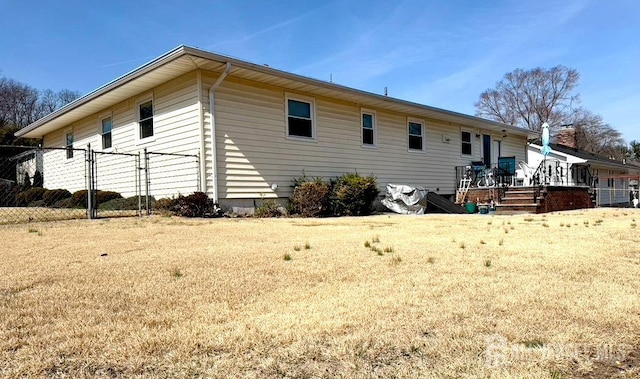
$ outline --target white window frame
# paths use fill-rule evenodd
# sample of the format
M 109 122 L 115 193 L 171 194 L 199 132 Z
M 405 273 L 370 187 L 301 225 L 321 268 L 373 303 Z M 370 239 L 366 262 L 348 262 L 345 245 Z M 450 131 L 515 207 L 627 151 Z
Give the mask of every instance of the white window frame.
M 98 128 L 100 139 L 102 150 L 109 150 L 113 149 L 114 144 L 113 143 L 113 119 L 112 114 L 113 113 L 109 112 L 101 115 L 99 118 Z M 111 136 L 111 145 L 110 147 L 106 147 L 104 146 L 104 142 L 103 135 L 104 137 L 103 128 L 103 122 L 107 119 L 111 119 L 111 125 L 112 127 L 110 132 Z
M 153 95 L 148 95 L 138 99 L 135 104 L 136 126 L 136 132 L 135 132 L 137 143 L 135 144 L 142 144 L 151 142 L 155 141 L 157 133 L 156 125 L 156 103 Z M 148 137 L 143 138 L 141 137 L 140 112 L 140 105 L 150 101 L 151 101 L 152 105 L 153 135 Z
M 317 141 L 317 127 L 316 106 L 315 99 L 311 97 L 294 94 L 285 93 L 285 135 L 287 139 L 300 141 L 315 142 Z M 307 103 L 310 104 L 311 128 L 312 137 L 310 137 L 291 135 L 289 133 L 289 100 Z
M 377 133 L 377 116 L 376 111 L 371 109 L 361 108 L 360 127 L 361 133 L 361 137 L 360 141 L 362 147 L 367 148 L 377 148 L 378 144 Z M 368 144 L 364 143 L 364 115 L 366 114 L 372 116 L 372 131 L 373 135 L 372 140 L 373 138 L 372 144 Z
M 464 128 L 461 128 L 460 133 L 460 146 L 461 150 L 460 151 L 460 155 L 463 157 L 468 157 L 473 156 L 473 140 L 474 134 L 473 130 Z M 469 135 L 469 141 L 468 143 L 470 147 L 470 153 L 466 155 L 463 151 L 463 146 L 466 142 L 463 140 L 462 135 L 464 133 L 468 133 Z
M 426 125 L 424 120 L 415 118 L 408 117 L 406 124 L 406 130 L 407 134 L 406 136 L 407 148 L 409 152 L 422 153 L 426 152 Z M 410 132 L 410 124 L 412 123 L 421 125 L 421 130 L 422 134 L 421 135 L 422 141 L 420 149 L 411 148 L 409 140 L 411 135 Z

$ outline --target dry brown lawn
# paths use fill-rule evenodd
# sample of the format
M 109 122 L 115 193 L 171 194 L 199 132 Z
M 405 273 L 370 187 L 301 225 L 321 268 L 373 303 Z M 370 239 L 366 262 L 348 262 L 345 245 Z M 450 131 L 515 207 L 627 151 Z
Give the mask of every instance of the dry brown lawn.
M 497 216 L 432 215 L 417 217 L 386 215 L 363 218 L 302 219 L 229 219 L 195 220 L 163 217 L 36 223 L 0 227 L 0 377 L 65 377 L 360 378 L 383 377 L 416 378 L 543 378 L 608 377 L 637 378 L 640 374 L 640 227 L 640 211 L 624 209 L 598 209 L 545 215 Z

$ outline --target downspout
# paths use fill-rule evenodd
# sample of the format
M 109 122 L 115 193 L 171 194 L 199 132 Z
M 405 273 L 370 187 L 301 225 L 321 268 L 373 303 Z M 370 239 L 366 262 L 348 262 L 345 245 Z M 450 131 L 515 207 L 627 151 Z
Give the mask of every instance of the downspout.
M 213 200 L 216 204 L 218 201 L 218 181 L 217 158 L 216 124 L 215 119 L 215 92 L 230 72 L 232 67 L 231 63 L 227 61 L 225 70 L 211 87 L 209 90 L 209 101 L 210 123 L 212 143 L 212 158 L 213 180 L 212 192 L 213 196 Z

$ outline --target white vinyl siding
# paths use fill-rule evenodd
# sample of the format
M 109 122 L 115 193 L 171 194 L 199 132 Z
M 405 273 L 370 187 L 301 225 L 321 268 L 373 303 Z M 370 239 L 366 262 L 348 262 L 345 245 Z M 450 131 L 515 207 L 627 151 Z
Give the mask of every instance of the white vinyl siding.
M 348 172 L 357 172 L 362 175 L 374 174 L 383 194 L 387 183 L 400 183 L 421 185 L 444 194 L 455 194 L 455 166 L 470 164 L 470 157 L 461 158 L 459 133 L 460 127 L 427 119 L 418 119 L 423 125 L 423 146 L 426 154 L 418 155 L 408 151 L 407 115 L 375 109 L 377 149 L 362 149 L 362 110 L 359 105 L 316 96 L 315 100 L 318 143 L 310 144 L 303 140 L 287 139 L 285 93 L 281 88 L 241 81 L 229 76 L 216 91 L 217 166 L 220 200 L 231 202 L 235 199 L 284 198 L 291 194 L 291 179 L 303 176 L 331 179 Z M 518 141 L 520 148 L 519 159 L 524 159 L 525 137 L 512 139 Z M 215 81 L 216 75 L 204 75 L 205 89 Z M 442 135 L 452 135 L 451 143 L 442 143 Z M 205 131 L 209 129 L 210 119 L 205 118 Z M 271 188 L 272 183 L 278 185 L 277 191 Z M 208 166 L 207 175 L 212 171 Z
M 196 79 L 196 73 L 192 72 L 176 78 L 155 88 L 149 92 L 116 104 L 109 109 L 83 119 L 73 124 L 74 140 L 75 147 L 86 149 L 89 143 L 93 149 L 99 150 L 102 146 L 101 122 L 105 114 L 111 115 L 112 126 L 111 133 L 112 146 L 120 153 L 138 154 L 144 159 L 143 151 L 145 147 L 151 152 L 160 152 L 181 154 L 198 155 L 200 142 L 198 95 Z M 199 167 L 195 159 L 170 156 L 152 155 L 150 161 L 150 192 L 156 198 L 189 194 L 198 190 L 198 173 Z M 97 189 L 117 191 L 126 197 L 135 195 L 137 183 L 135 157 L 119 155 L 97 154 Z M 70 177 L 46 175 L 46 166 L 44 178 L 46 188 L 66 188 L 72 192 L 85 188 L 85 156 L 76 150 L 72 165 L 64 166 L 64 174 Z M 154 136 L 145 140 L 142 145 L 139 140 L 138 105 L 146 100 L 153 98 L 153 120 Z M 64 134 L 62 130 L 45 135 L 45 147 L 64 147 Z M 44 155 L 44 164 L 51 170 L 55 170 L 61 151 L 47 151 Z

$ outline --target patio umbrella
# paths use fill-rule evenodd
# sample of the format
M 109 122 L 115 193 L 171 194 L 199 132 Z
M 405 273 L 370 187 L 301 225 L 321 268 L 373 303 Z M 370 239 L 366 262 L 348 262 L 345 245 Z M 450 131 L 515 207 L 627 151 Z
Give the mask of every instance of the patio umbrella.
M 545 157 L 551 153 L 551 149 L 549 146 L 550 141 L 549 128 L 548 124 L 545 121 L 542 126 L 542 145 L 541 152 Z

